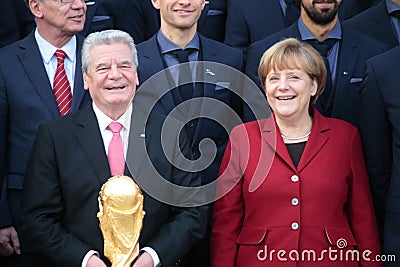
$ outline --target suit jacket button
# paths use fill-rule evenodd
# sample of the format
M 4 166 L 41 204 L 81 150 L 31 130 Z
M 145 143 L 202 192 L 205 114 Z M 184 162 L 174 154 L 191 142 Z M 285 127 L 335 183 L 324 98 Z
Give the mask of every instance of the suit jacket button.
M 299 202 L 298 198 L 292 198 L 291 203 L 293 206 L 297 206 L 299 203 Z
M 294 182 L 298 182 L 299 181 L 299 177 L 296 175 L 292 175 L 291 177 L 291 181 Z
M 293 222 L 291 226 L 292 230 L 297 230 L 299 228 L 299 224 L 297 222 Z

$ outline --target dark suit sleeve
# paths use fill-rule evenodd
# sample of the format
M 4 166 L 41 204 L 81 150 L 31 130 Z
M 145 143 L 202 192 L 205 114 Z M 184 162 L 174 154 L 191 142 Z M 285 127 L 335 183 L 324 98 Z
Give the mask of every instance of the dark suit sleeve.
M 366 73 L 362 87 L 361 96 L 360 128 L 365 155 L 366 163 L 370 181 L 372 194 L 378 222 L 379 229 L 381 234 L 383 230 L 383 222 L 384 218 L 386 197 L 389 186 L 392 167 L 392 144 L 391 125 L 388 119 L 388 115 L 385 110 L 385 106 L 381 93 L 381 89 L 374 64 L 368 61 Z
M 7 94 L 5 86 L 3 77 L 3 73 L 0 72 L 0 190 L 0 228 L 12 225 L 12 217 L 9 208 L 8 198 L 6 194 L 7 192 L 7 180 L 6 176 L 7 172 L 7 163 L 6 156 L 7 146 L 8 124 L 8 111 Z
M 228 192 L 215 202 L 213 210 L 212 221 L 211 248 L 211 266 L 236 266 L 237 254 L 238 247 L 236 241 L 239 236 L 243 221 L 244 213 L 244 202 L 242 194 L 243 189 L 242 168 L 241 170 L 240 158 L 244 153 L 240 149 L 242 144 L 247 143 L 239 138 L 247 135 L 242 131 L 243 127 L 239 126 L 232 130 L 229 141 L 220 168 L 220 177 L 218 181 L 217 190 L 219 196 L 223 192 Z M 234 186 L 228 191 L 228 190 L 234 183 Z
M 2 7 L 0 10 L 0 22 L 2 26 L 0 28 L 0 47 L 6 46 L 7 45 L 19 39 L 19 33 L 17 19 L 14 8 L 13 3 L 14 0 L 4 0 L 2 3 Z
M 255 82 L 260 89 L 262 88 L 258 76 L 258 69 L 261 57 L 262 57 L 263 53 L 268 47 L 266 47 L 263 51 L 261 41 L 260 41 L 253 44 L 248 48 L 246 62 L 246 67 L 245 72 L 248 77 Z
M 249 30 L 246 23 L 240 7 L 238 1 L 232 0 L 228 0 L 227 7 L 227 14 L 225 36 L 225 43 L 231 46 L 240 48 L 244 52 L 246 53 L 247 48 L 250 44 Z
M 268 117 L 270 113 L 270 110 L 266 99 L 265 92 L 261 85 L 260 81 L 258 77 L 258 69 L 259 63 L 263 53 L 261 48 L 265 45 L 260 41 L 250 46 L 248 50 L 245 73 L 247 78 L 244 84 L 245 95 L 246 97 L 246 102 L 249 103 L 249 107 L 244 113 L 244 122 L 262 119 Z M 251 111 L 249 113 L 249 108 Z
M 162 266 L 170 266 L 175 264 L 192 246 L 196 241 L 204 236 L 206 227 L 207 217 L 207 205 L 197 206 L 196 202 L 201 199 L 196 190 L 183 192 L 172 191 L 170 200 L 175 203 L 186 203 L 184 207 L 170 206 L 170 219 L 159 228 L 148 243 L 142 245 L 152 247 L 157 253 L 160 259 Z M 175 184 L 186 187 L 196 187 L 201 185 L 201 179 L 197 174 L 185 171 L 168 163 L 172 170 L 168 170 L 162 167 L 158 170 L 161 175 L 170 173 L 172 177 L 164 177 Z M 166 140 L 176 148 L 174 152 L 168 152 L 175 166 L 184 166 L 181 155 L 183 154 L 188 159 L 192 159 L 192 153 L 187 142 L 186 134 L 175 134 L 175 143 L 171 137 Z M 153 160 L 153 164 L 157 164 L 156 168 L 164 164 Z M 159 157 L 162 150 L 157 149 L 155 157 Z M 179 125 L 171 128 L 179 129 Z M 188 205 L 189 201 L 196 205 Z M 153 148 L 156 144 L 152 141 Z M 151 151 L 150 158 L 152 158 Z M 172 151 L 168 149 L 165 150 Z
M 22 229 L 23 239 L 27 242 L 28 246 L 35 247 L 38 253 L 42 253 L 55 261 L 64 263 L 67 266 L 80 266 L 84 256 L 91 248 L 70 232 L 60 223 L 65 212 L 64 207 L 63 193 L 60 185 L 58 163 L 55 154 L 54 140 L 48 127 L 42 125 L 37 132 L 37 136 L 28 161 L 24 182 L 24 186 L 22 202 Z

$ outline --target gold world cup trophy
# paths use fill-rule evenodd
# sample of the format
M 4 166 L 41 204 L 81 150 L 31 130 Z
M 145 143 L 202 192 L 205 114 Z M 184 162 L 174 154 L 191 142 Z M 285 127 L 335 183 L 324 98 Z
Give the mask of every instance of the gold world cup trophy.
M 100 226 L 104 240 L 104 254 L 111 262 L 113 267 L 129 267 L 139 254 L 139 238 L 142 227 L 143 218 L 145 214 L 143 210 L 143 196 L 140 189 L 133 179 L 129 177 L 121 175 L 110 177 L 104 185 L 103 185 L 99 194 L 99 212 L 96 214 L 100 222 Z

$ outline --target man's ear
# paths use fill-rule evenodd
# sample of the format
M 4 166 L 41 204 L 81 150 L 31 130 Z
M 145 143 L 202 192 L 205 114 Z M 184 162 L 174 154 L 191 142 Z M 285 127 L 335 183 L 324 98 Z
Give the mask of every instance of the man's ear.
M 157 0 L 151 0 L 152 4 L 153 4 L 154 8 L 159 9 L 160 9 L 159 1 Z
M 82 72 L 84 85 L 84 89 L 87 90 L 89 89 L 87 80 L 89 79 L 88 75 L 87 75 L 85 70 L 82 68 Z
M 42 18 L 43 17 L 42 6 L 42 2 L 38 0 L 29 0 L 29 8 L 31 12 L 34 16 L 38 18 Z

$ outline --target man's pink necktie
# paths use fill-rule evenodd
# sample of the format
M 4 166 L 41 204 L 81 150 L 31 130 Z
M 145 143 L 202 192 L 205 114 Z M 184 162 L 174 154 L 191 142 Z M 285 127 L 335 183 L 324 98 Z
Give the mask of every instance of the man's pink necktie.
M 116 122 L 111 122 L 108 127 L 108 129 L 112 131 L 113 135 L 113 136 L 109 145 L 108 150 L 108 159 L 112 177 L 113 176 L 118 175 L 123 175 L 125 166 L 124 153 L 122 138 L 121 137 L 120 132 L 123 126 L 120 123 Z
M 68 81 L 66 73 L 64 67 L 64 60 L 67 54 L 62 50 L 58 49 L 55 53 L 57 60 L 57 67 L 54 79 L 53 85 L 53 89 L 58 106 L 61 116 L 63 116 L 70 112 L 71 108 L 72 100 L 72 94 L 70 85 Z

